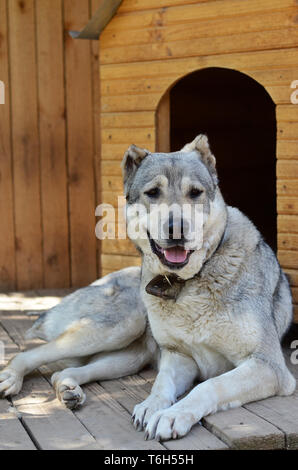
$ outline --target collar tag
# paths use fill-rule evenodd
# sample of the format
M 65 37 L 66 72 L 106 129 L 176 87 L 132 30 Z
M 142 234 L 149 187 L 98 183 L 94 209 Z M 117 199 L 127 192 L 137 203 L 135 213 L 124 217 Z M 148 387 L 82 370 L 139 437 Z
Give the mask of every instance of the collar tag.
M 150 281 L 146 287 L 146 292 L 151 295 L 167 300 L 174 300 L 176 301 L 179 294 L 182 288 L 185 283 L 185 281 L 174 274 L 169 275 L 159 275 L 154 278 Z

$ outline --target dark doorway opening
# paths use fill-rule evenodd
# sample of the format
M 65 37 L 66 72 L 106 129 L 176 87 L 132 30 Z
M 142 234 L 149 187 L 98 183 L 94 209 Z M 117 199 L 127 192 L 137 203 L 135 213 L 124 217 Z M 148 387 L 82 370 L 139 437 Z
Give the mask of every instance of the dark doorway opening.
M 170 147 L 172 152 L 178 150 L 200 133 L 204 133 L 208 135 L 211 147 L 216 158 L 221 190 L 227 203 L 240 209 L 253 221 L 262 234 L 269 245 L 276 251 L 277 241 L 276 192 L 276 123 L 275 104 L 262 85 L 244 74 L 230 69 L 220 68 L 208 68 L 193 73 L 180 80 L 170 91 Z

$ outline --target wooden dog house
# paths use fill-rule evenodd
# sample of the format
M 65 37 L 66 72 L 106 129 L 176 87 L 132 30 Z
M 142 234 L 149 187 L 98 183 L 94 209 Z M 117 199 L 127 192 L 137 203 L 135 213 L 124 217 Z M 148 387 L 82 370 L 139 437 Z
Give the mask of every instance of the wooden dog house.
M 125 149 L 132 143 L 153 150 L 166 151 L 175 150 L 202 131 L 208 134 L 218 162 L 220 178 L 224 185 L 224 193 L 230 203 L 240 206 L 253 218 L 274 249 L 277 244 L 279 261 L 290 276 L 295 300 L 298 304 L 298 160 L 298 108 L 293 81 L 298 80 L 298 6 L 296 0 L 220 0 L 216 1 L 170 0 L 124 0 L 115 15 L 100 35 L 99 49 L 101 104 L 101 175 L 102 202 L 117 204 L 117 197 L 122 191 L 120 164 Z M 141 262 L 129 240 L 105 240 L 102 244 L 101 264 L 103 273 Z

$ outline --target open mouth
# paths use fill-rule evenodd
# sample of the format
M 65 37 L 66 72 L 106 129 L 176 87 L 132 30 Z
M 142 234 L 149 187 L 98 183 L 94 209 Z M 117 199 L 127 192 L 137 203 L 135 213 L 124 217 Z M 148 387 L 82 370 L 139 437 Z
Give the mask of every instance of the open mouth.
M 152 251 L 157 255 L 162 263 L 168 267 L 176 269 L 180 269 L 187 265 L 190 257 L 194 250 L 186 250 L 183 246 L 177 245 L 171 247 L 165 248 L 160 247 L 151 237 L 148 232 L 148 236 L 150 241 Z

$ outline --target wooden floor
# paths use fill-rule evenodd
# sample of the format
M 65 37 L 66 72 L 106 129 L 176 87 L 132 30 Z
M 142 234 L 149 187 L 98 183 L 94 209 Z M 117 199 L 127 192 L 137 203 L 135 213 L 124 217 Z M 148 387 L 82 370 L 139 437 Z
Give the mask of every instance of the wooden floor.
M 0 449 L 86 449 L 169 450 L 235 449 L 298 449 L 298 392 L 290 397 L 274 397 L 236 409 L 218 413 L 203 420 L 203 425 L 196 425 L 188 436 L 180 440 L 161 443 L 154 441 L 144 441 L 143 434 L 135 431 L 131 424 L 130 417 L 135 404 L 145 399 L 150 391 L 155 373 L 151 370 L 145 370 L 141 374 L 117 380 L 93 383 L 83 387 L 88 399 L 83 407 L 73 412 L 63 407 L 56 397 L 50 383 L 50 377 L 54 367 L 42 367 L 42 368 L 25 380 L 23 389 L 20 395 L 9 400 L 5 399 L 0 400 Z M 24 293 L 0 295 L 0 340 L 5 348 L 5 360 L 9 360 L 20 350 L 40 344 L 36 341 L 25 344 L 24 334 L 35 318 L 27 315 L 28 311 L 46 309 L 56 304 L 67 291 L 36 291 Z M 288 351 L 287 359 L 294 374 L 298 379 L 298 367 L 290 364 Z

